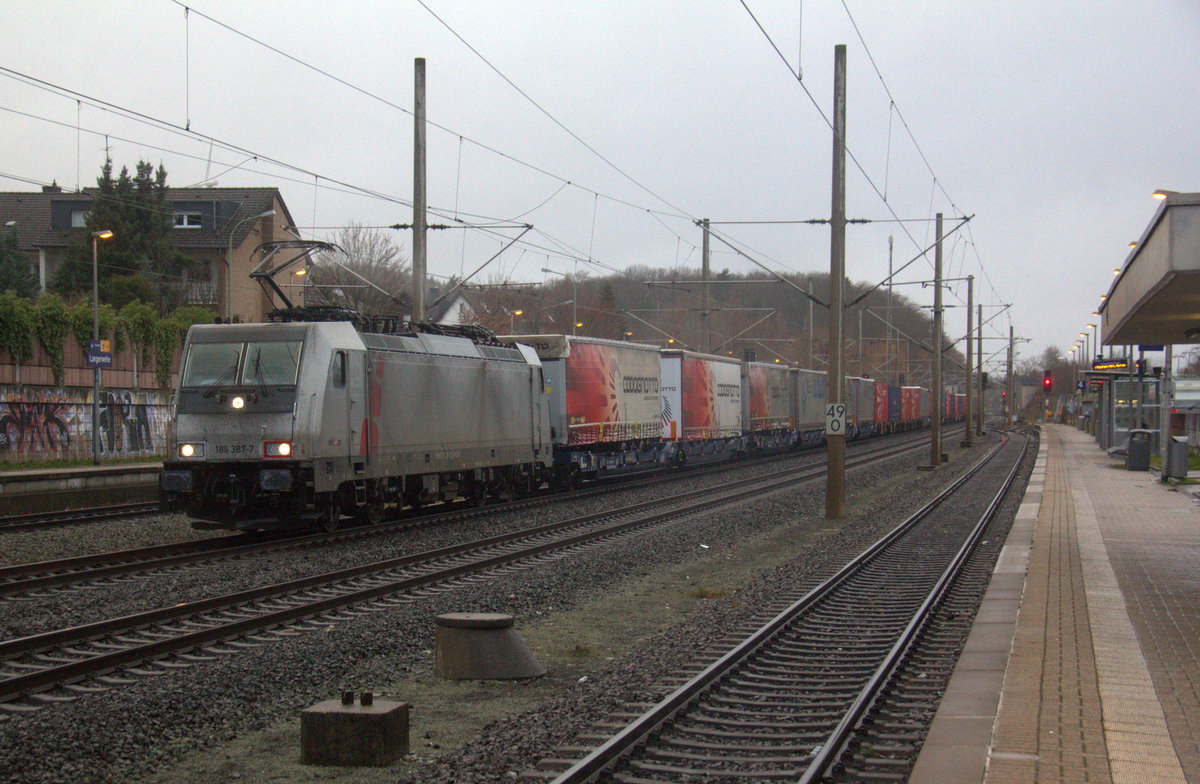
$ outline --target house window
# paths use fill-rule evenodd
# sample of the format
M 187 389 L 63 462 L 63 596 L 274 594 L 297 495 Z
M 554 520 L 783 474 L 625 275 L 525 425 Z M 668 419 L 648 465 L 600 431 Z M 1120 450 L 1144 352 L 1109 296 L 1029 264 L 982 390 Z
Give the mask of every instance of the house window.
M 174 214 L 174 227 L 181 229 L 198 229 L 202 227 L 202 214 L 198 212 L 178 212 Z
M 86 228 L 86 222 L 91 210 L 81 209 L 73 209 L 71 212 L 71 228 Z

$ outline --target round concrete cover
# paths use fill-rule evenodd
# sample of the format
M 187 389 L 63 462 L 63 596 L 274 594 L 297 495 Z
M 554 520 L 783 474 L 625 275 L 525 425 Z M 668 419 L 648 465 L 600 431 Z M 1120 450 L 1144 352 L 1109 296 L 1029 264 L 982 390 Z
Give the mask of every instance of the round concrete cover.
M 499 613 L 447 613 L 436 616 L 436 624 L 440 626 L 457 628 L 474 629 L 491 629 L 512 627 L 514 623 L 513 615 Z

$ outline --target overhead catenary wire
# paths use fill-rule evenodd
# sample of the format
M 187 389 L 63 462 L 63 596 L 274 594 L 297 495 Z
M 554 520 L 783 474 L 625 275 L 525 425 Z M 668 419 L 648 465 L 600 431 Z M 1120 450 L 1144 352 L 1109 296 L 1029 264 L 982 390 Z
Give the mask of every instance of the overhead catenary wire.
M 695 249 L 695 244 L 687 239 L 670 227 L 664 218 L 679 218 L 688 217 L 686 214 L 680 215 L 671 214 L 660 210 L 654 210 L 623 200 L 614 199 L 606 194 L 580 186 L 564 178 L 555 178 L 560 180 L 560 185 L 551 197 L 534 208 L 534 211 L 552 199 L 565 188 L 569 185 L 592 193 L 594 197 L 594 212 L 596 203 L 601 198 L 609 199 L 637 209 L 643 209 L 650 215 L 660 224 L 674 235 L 680 244 L 685 243 L 693 250 L 688 253 L 688 258 L 690 258 Z M 345 182 L 345 192 L 354 193 L 369 198 L 385 198 L 396 203 L 408 206 L 406 200 L 396 197 L 392 197 L 382 193 L 368 189 L 360 189 Z M 590 239 L 589 244 L 589 251 L 586 255 L 578 251 L 568 252 L 564 251 L 564 256 L 568 258 L 573 258 L 582 260 L 588 263 L 594 263 L 598 268 L 615 271 L 619 271 L 592 258 L 592 242 Z M 309 175 L 312 179 L 311 183 L 314 189 L 314 194 L 318 191 L 323 192 L 337 190 L 330 186 L 328 182 L 337 182 L 321 174 L 314 172 L 310 172 Z M 259 44 L 267 47 L 290 59 L 307 67 L 313 67 L 303 61 L 253 38 L 248 36 L 252 40 Z M 188 108 L 188 123 L 184 126 L 184 130 L 188 132 L 188 138 L 194 138 L 194 132 L 191 132 L 189 127 L 191 123 L 190 112 L 190 105 Z M 218 24 L 227 29 L 234 30 L 228 26 L 210 17 L 200 13 L 203 18 Z M 177 0 L 171 0 L 185 10 L 185 17 L 189 11 L 189 7 Z M 491 150 L 494 152 L 524 165 L 524 162 L 494 150 Z M 344 80 L 339 80 L 348 86 L 355 89 L 359 89 L 354 85 Z M 550 234 L 541 229 L 538 233 L 550 239 Z M 455 218 L 460 217 L 457 210 L 458 206 L 456 197 L 455 212 Z M 392 104 L 396 109 L 408 113 L 404 107 L 396 106 Z M 315 217 L 315 196 L 314 199 L 314 218 L 312 222 L 314 225 L 318 222 Z M 537 247 L 522 242 L 521 244 L 527 248 Z M 551 176 L 555 176 L 544 170 L 539 170 L 544 174 Z M 795 73 L 798 79 L 802 73 L 798 69 Z M 331 74 L 325 74 L 330 78 L 338 79 Z M 282 162 L 267 161 L 278 165 Z M 474 144 L 478 144 L 473 140 L 467 140 Z M 532 210 L 522 214 L 527 216 Z M 245 35 L 237 31 L 233 31 L 240 35 Z M 562 247 L 571 247 L 564 243 Z M 379 99 L 378 95 L 372 97 Z M 369 95 L 369 90 L 364 92 Z M 460 137 L 460 145 L 463 143 Z M 976 256 L 978 256 L 978 252 L 976 248 Z M 384 103 L 391 103 L 385 100 Z M 320 71 L 320 69 L 313 69 Z
M 833 124 L 803 81 L 800 72 L 792 68 L 786 57 L 775 43 L 773 39 L 744 0 L 738 0 L 744 9 L 793 77 L 827 126 L 833 131 Z M 869 186 L 879 197 L 888 211 L 899 221 L 899 217 L 895 212 L 889 201 L 859 160 L 857 156 L 847 147 L 847 155 L 864 178 Z M 933 189 L 942 191 L 951 205 L 957 212 L 961 213 L 952 199 L 942 186 L 936 175 L 924 154 L 920 149 L 898 106 L 896 106 L 896 113 L 912 138 L 914 143 L 933 180 Z M 915 247 L 923 247 L 901 221 L 900 227 Z M 865 39 L 851 16 L 851 22 L 854 26 L 860 40 L 866 49 Z M 882 76 L 874 62 L 873 58 L 868 50 L 868 56 L 882 83 Z M 894 98 L 887 88 L 885 82 L 885 89 L 891 102 L 895 104 Z

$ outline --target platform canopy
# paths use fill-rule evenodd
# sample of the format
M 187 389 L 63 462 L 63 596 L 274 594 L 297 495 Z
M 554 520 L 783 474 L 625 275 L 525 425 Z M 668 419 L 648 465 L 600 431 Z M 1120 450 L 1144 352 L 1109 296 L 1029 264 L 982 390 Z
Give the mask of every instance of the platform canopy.
M 1164 344 L 1200 343 L 1200 193 L 1182 193 L 1159 191 L 1166 196 L 1141 238 L 1127 257 L 1100 310 L 1103 320 L 1101 340 L 1104 345 Z

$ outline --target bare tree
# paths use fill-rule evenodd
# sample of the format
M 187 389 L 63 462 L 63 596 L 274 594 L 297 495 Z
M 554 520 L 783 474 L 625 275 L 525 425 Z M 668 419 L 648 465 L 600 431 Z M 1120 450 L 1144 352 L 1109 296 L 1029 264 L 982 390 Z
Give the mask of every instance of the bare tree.
M 410 297 L 411 275 L 410 264 L 390 235 L 361 224 L 351 223 L 328 238 L 329 242 L 342 248 L 346 254 L 322 253 L 315 259 L 306 282 L 306 303 L 312 305 L 331 305 L 347 307 L 369 315 L 397 315 L 406 308 Z

